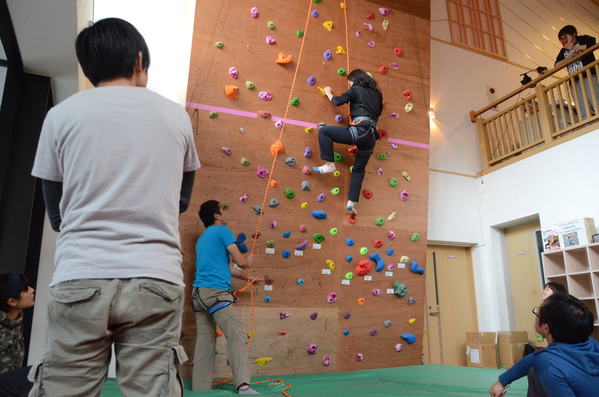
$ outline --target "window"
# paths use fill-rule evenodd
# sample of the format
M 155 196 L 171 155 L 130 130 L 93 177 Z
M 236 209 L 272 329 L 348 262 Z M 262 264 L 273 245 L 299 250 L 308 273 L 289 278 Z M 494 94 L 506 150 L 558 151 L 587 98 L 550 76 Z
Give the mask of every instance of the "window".
M 448 17 L 451 35 L 453 42 L 470 48 L 488 55 L 506 58 L 505 48 L 501 18 L 499 10 L 499 5 L 497 0 L 447 0 Z

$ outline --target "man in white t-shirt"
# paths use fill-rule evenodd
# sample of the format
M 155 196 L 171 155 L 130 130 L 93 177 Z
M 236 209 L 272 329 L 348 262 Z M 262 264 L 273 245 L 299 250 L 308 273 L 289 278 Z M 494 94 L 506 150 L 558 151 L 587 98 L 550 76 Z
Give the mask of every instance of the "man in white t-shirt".
M 194 145 L 190 119 L 182 107 L 146 89 L 149 63 L 149 51 L 141 34 L 127 21 L 111 18 L 97 22 L 79 33 L 76 43 L 76 52 L 83 71 L 96 88 L 79 92 L 50 110 L 43 125 L 32 174 L 41 179 L 48 214 L 53 228 L 59 232 L 56 249 L 56 267 L 50 289 L 46 349 L 43 361 L 32 368 L 29 377 L 35 384 L 29 396 L 97 396 L 107 374 L 112 344 L 116 353 L 118 383 L 125 396 L 182 396 L 182 388 L 176 366 L 188 358 L 179 342 L 184 290 L 177 215 L 186 209 L 190 199 L 195 171 L 200 165 Z

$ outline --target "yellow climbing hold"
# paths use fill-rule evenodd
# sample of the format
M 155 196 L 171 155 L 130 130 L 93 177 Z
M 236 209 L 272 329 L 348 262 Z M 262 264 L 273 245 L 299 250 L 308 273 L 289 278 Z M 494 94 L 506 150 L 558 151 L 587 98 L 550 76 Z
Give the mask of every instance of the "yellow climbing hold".
M 390 221 L 394 220 L 397 216 L 397 213 L 396 212 L 392 212 L 391 215 L 390 213 L 387 219 Z
M 334 271 L 335 267 L 335 263 L 331 259 L 327 259 L 326 262 L 327 265 L 331 271 Z
M 340 171 L 337 170 L 333 172 L 333 174 L 335 177 L 339 177 L 341 175 Z
M 339 3 L 340 7 L 340 8 L 345 9 L 346 7 L 346 5 L 344 1 Z
M 311 133 L 313 130 L 313 128 L 311 127 L 307 127 L 303 130 L 307 133 Z
M 389 20 L 386 19 L 382 21 L 382 26 L 384 31 L 387 31 L 389 26 Z
M 402 171 L 402 175 L 407 181 L 411 181 L 411 178 L 407 171 Z
M 255 331 L 248 331 L 247 333 L 247 337 L 250 339 L 254 337 L 255 335 Z
M 411 318 L 409 321 L 409 325 L 413 326 L 414 324 L 415 326 L 416 320 L 415 318 Z
M 319 86 L 318 87 L 318 88 L 322 95 L 326 95 L 326 93 L 325 89 Z
M 411 112 L 413 109 L 414 105 L 411 103 L 407 103 L 404 108 L 406 112 Z
M 323 25 L 327 31 L 332 32 L 333 26 L 333 21 L 325 21 L 323 24 Z
M 407 256 L 401 256 L 400 263 L 404 263 L 405 264 L 409 262 L 409 257 Z
M 262 367 L 268 363 L 268 362 L 272 360 L 272 357 L 261 357 L 256 359 L 255 358 L 256 363 L 260 366 Z
M 300 205 L 301 208 L 304 209 L 308 208 L 308 202 L 302 202 Z
M 336 54 L 340 54 L 345 55 L 346 53 L 343 47 L 341 46 L 337 46 L 336 49 Z

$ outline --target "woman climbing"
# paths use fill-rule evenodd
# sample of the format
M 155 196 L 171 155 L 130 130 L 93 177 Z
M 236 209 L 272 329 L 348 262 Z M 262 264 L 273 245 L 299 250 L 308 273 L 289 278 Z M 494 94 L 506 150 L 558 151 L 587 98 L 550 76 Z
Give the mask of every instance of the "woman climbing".
M 356 207 L 365 173 L 365 169 L 378 137 L 376 129 L 376 123 L 382 111 L 383 102 L 382 93 L 378 90 L 376 81 L 361 69 L 355 69 L 348 76 L 349 90 L 339 96 L 334 96 L 331 87 L 324 87 L 326 95 L 334 105 L 338 106 L 350 102 L 350 116 L 352 121 L 349 127 L 319 125 L 319 136 L 320 158 L 326 162 L 323 166 L 313 167 L 314 171 L 321 174 L 334 172 L 336 169 L 334 159 L 333 142 L 348 144 L 357 146 L 346 208 L 351 214 L 357 215 Z

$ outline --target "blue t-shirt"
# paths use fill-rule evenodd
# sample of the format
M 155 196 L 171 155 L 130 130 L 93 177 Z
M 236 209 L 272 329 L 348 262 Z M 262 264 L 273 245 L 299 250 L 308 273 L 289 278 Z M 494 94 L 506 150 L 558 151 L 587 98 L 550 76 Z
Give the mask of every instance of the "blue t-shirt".
M 227 247 L 236 242 L 234 234 L 226 225 L 211 225 L 205 231 L 198 240 L 196 246 L 196 274 L 193 286 L 225 290 L 229 290 L 231 287 L 230 256 Z

